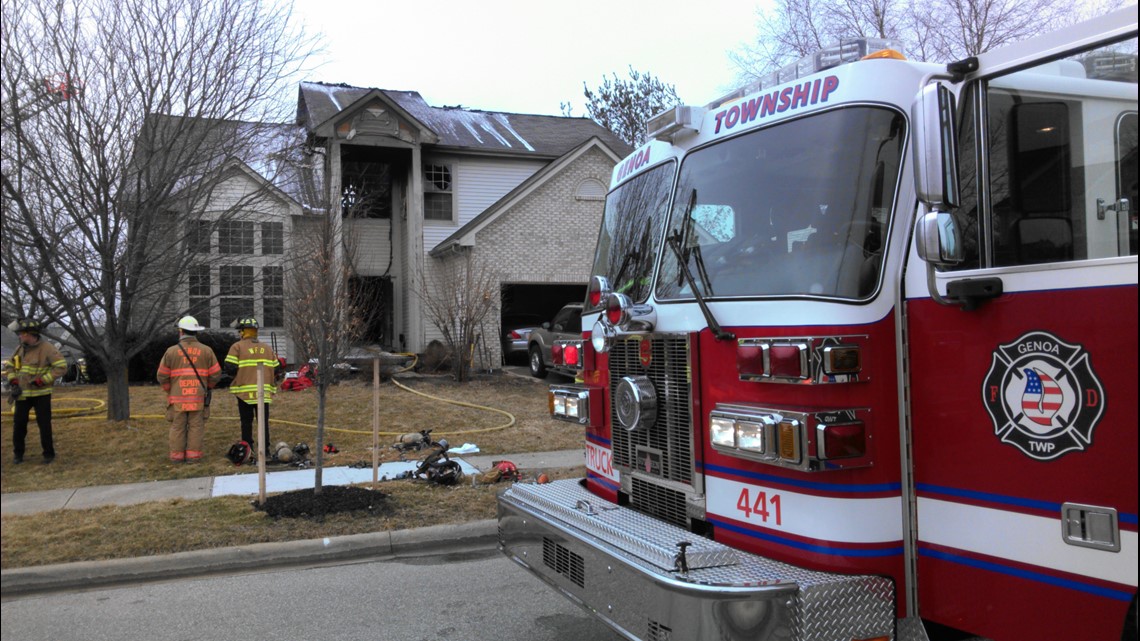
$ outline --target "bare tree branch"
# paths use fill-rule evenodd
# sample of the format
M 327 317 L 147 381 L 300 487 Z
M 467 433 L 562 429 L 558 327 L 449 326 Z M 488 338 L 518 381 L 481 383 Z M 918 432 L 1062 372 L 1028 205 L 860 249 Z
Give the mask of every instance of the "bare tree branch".
M 459 255 L 436 261 L 430 274 L 419 273 L 417 277 L 417 289 L 427 319 L 442 335 L 452 357 L 454 379 L 460 382 L 468 380 L 471 366 L 471 355 L 484 320 L 498 305 L 500 277 L 490 266 L 474 258 L 468 250 Z
M 742 85 L 756 81 L 798 59 L 844 38 L 865 37 L 888 38 L 902 41 L 906 56 L 912 60 L 946 62 L 960 59 L 1055 29 L 1059 26 L 1105 13 L 1123 5 L 1123 0 L 1104 0 L 1085 6 L 1087 11 L 1074 11 L 1072 6 L 1053 0 L 778 0 L 771 10 L 757 9 L 757 35 L 753 42 L 728 53 L 737 68 L 737 81 Z
M 125 366 L 158 327 L 172 323 L 187 271 L 197 258 L 188 246 L 185 219 L 203 214 L 218 188 L 237 165 L 263 155 L 264 122 L 283 122 L 288 116 L 282 92 L 313 50 L 313 41 L 293 26 L 289 5 L 235 0 L 3 0 L 1 103 L 4 137 L 0 149 L 0 202 L 4 213 L 2 269 L 5 307 L 15 313 L 35 315 L 62 326 L 86 355 L 100 361 L 108 374 L 108 418 L 124 421 L 129 415 Z M 215 225 L 257 207 L 265 193 L 249 195 L 206 216 Z

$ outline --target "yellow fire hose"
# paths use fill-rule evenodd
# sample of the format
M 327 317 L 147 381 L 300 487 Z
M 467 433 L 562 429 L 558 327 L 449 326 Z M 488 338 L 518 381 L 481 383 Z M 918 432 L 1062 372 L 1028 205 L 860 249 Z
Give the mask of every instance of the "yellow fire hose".
M 101 411 L 106 407 L 106 402 L 100 399 L 77 397 L 55 397 L 53 401 L 52 415 L 63 420 L 86 417 Z M 415 390 L 400 383 L 393 378 L 391 382 L 400 389 L 433 400 L 464 407 L 501 414 L 508 418 L 507 423 L 487 428 L 446 432 L 432 432 L 437 435 L 455 435 L 481 433 L 496 431 L 512 427 L 516 422 L 516 418 L 508 412 L 495 408 L 439 397 Z M 275 424 L 299 426 L 317 429 L 316 425 L 272 418 L 270 422 Z M 372 430 L 355 430 L 325 427 L 326 431 L 345 433 L 371 435 Z M 67 407 L 55 407 L 55 403 L 81 401 L 92 406 L 75 408 Z M 165 415 L 131 415 L 131 419 L 165 419 Z M 399 436 L 408 432 L 386 432 L 380 431 L 379 435 L 390 436 Z M 212 419 L 237 420 L 235 416 L 211 416 Z M 412 364 L 396 372 L 400 373 L 412 369 L 415 365 L 415 359 Z M 12 416 L 15 411 L 10 407 L 3 415 Z

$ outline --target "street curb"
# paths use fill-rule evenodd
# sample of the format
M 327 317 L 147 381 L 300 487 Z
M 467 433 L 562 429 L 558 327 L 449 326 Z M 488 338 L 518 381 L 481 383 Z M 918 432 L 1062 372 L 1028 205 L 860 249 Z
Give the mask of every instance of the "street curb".
M 60 564 L 0 571 L 0 596 L 11 597 L 46 592 L 166 580 L 213 574 L 368 558 L 404 558 L 450 550 L 492 549 L 498 542 L 497 520 L 489 519 L 466 523 L 438 525 L 408 530 L 392 531 L 184 552 L 160 556 Z

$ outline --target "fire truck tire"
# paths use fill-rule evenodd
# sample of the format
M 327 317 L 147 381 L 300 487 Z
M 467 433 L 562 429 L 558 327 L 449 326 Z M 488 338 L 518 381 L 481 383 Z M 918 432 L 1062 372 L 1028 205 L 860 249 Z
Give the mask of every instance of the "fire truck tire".
M 1138 632 L 1137 623 L 1137 596 L 1134 594 L 1132 601 L 1125 618 L 1123 630 L 1121 637 L 1122 641 L 1136 641 Z
M 529 352 L 529 365 L 532 376 L 542 379 L 547 377 L 547 371 L 542 356 L 540 348 L 536 345 L 531 345 Z

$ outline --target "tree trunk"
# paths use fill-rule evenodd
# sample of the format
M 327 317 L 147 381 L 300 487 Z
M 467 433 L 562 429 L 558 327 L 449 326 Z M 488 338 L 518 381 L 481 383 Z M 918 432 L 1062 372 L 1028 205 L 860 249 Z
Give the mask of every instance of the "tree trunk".
M 107 418 L 111 421 L 127 421 L 130 416 L 130 403 L 127 360 L 122 359 L 109 360 L 104 363 L 107 377 Z
M 320 383 L 318 386 L 318 407 L 315 448 L 314 453 L 315 457 L 314 495 L 321 495 L 323 484 L 323 437 L 325 422 L 325 411 L 328 383 Z M 318 377 L 325 375 L 321 372 Z

